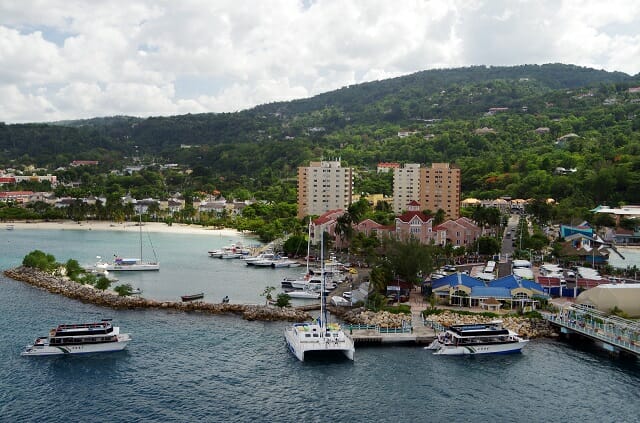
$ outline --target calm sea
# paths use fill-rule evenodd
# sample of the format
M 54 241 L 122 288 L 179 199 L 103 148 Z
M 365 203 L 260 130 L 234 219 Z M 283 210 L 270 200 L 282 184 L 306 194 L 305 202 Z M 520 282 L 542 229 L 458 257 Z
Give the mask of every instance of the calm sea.
M 0 346 L 0 421 L 131 422 L 143 421 L 218 422 L 396 422 L 536 421 L 629 422 L 638 420 L 640 365 L 637 359 L 612 359 L 594 348 L 550 340 L 533 340 L 521 355 L 486 357 L 439 357 L 420 347 L 400 346 L 357 348 L 355 362 L 298 362 L 285 348 L 282 332 L 286 322 L 248 322 L 232 316 L 215 316 L 158 311 L 114 311 L 56 296 L 0 276 L 0 329 L 3 341 Z M 276 284 L 285 273 L 296 274 L 299 270 L 248 269 L 240 263 L 208 258 L 205 251 L 237 240 L 199 235 L 151 234 L 163 270 L 154 274 L 138 274 L 125 277 L 154 298 L 176 299 L 180 294 L 204 291 L 211 302 L 227 295 L 237 302 L 259 302 L 265 285 Z M 0 235 L 0 268 L 16 266 L 27 252 L 37 248 L 55 255 L 59 262 L 73 257 L 83 263 L 92 263 L 96 255 L 137 255 L 135 248 L 127 252 L 131 235 L 97 231 L 5 230 Z M 49 358 L 19 357 L 22 347 L 57 324 L 89 321 L 107 317 L 111 318 L 134 338 L 126 352 L 94 356 Z

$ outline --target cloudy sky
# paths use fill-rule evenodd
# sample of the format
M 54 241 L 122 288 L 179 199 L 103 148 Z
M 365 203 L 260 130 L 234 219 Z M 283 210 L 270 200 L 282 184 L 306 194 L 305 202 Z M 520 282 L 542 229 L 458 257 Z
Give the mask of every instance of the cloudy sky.
M 388 78 L 426 69 L 486 64 L 491 65 L 562 62 L 633 74 L 640 73 L 640 1 L 634 0 L 528 0 L 166 0 L 3 0 L 0 4 L 0 120 L 8 123 L 49 121 L 117 115 L 148 116 L 237 111 L 263 103 L 307 97 L 355 83 Z

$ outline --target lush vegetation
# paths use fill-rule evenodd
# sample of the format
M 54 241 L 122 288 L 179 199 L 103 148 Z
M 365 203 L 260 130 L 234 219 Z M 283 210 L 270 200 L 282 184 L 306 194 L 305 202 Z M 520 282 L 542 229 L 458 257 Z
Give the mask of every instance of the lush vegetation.
M 357 168 L 354 192 L 392 194 L 392 175 L 375 172 L 378 162 L 422 163 L 451 162 L 462 169 L 462 196 L 491 199 L 503 196 L 533 200 L 526 209 L 534 217 L 532 231 L 519 227 L 516 257 L 545 247 L 548 242 L 543 229 L 547 223 L 592 220 L 599 226 L 610 224 L 604 217 L 595 220 L 589 210 L 600 204 L 616 205 L 640 203 L 640 95 L 628 89 L 640 85 L 640 77 L 566 65 L 552 64 L 542 66 L 490 67 L 432 70 L 397 78 L 352 86 L 306 99 L 268 104 L 237 113 L 188 115 L 142 119 L 122 116 L 45 124 L 0 125 L 0 167 L 40 173 L 54 173 L 61 183 L 54 194 L 77 199 L 66 208 L 55 208 L 42 202 L 30 203 L 27 208 L 0 203 L 0 219 L 108 219 L 118 221 L 135 219 L 133 206 L 121 203 L 121 197 L 168 199 L 179 194 L 187 202 L 184 211 L 170 215 L 154 206 L 142 218 L 146 220 L 192 222 L 210 226 L 224 226 L 255 232 L 264 242 L 284 237 L 283 250 L 292 255 L 306 255 L 306 222 L 296 219 L 296 169 L 312 160 L 340 158 L 344 166 Z M 396 278 L 412 282 L 470 250 L 402 244 L 353 233 L 352 224 L 368 217 L 384 225 L 393 223 L 393 213 L 385 203 L 370 205 L 365 200 L 352 205 L 335 228 L 340 241 L 349 241 L 351 258 L 373 265 L 371 283 L 383 292 L 383 285 Z M 219 197 L 258 200 L 237 216 L 226 213 L 197 213 L 192 201 Z M 463 214 L 494 229 L 504 225 L 503 217 L 493 209 L 464 209 Z M 501 246 L 495 237 L 484 237 L 472 247 L 474 253 L 493 255 Z M 10 190 L 51 190 L 47 184 L 30 181 L 3 188 Z M 72 160 L 99 160 L 98 166 L 69 167 Z M 103 196 L 107 201 L 88 204 L 78 200 L 90 196 Z M 29 258 L 35 265 L 48 266 L 46 255 Z M 621 226 L 634 229 L 637 222 L 622 220 Z M 399 138 L 400 130 L 412 134 Z

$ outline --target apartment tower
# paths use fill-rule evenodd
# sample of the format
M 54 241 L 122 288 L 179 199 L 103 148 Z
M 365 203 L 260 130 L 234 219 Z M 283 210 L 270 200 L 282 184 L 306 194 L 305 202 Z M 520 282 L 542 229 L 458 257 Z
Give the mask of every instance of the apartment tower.
M 397 167 L 393 169 L 393 209 L 395 214 L 401 214 L 408 206 L 411 201 L 419 201 L 420 185 L 420 164 L 405 164 L 401 167 Z
M 419 198 L 419 202 L 423 210 L 430 210 L 434 213 L 440 209 L 444 210 L 447 219 L 458 219 L 460 215 L 461 172 L 459 168 L 454 168 L 448 163 L 433 163 L 430 168 L 420 168 Z
M 352 168 L 342 168 L 339 160 L 331 161 L 311 162 L 308 167 L 298 167 L 298 218 L 313 215 L 319 216 L 328 211 L 338 209 L 346 210 L 352 202 L 353 179 L 354 173 Z

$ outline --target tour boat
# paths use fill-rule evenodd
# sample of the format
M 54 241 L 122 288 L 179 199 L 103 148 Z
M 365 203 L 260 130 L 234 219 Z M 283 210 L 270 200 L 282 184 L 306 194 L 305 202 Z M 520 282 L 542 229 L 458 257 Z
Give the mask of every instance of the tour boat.
M 130 334 L 121 334 L 119 327 L 112 325 L 110 319 L 105 319 L 100 322 L 95 323 L 73 324 L 62 324 L 51 330 L 48 336 L 36 338 L 33 345 L 27 345 L 21 356 L 46 356 L 70 354 L 80 354 L 104 352 L 114 352 L 123 350 L 131 339 Z
M 309 323 L 296 323 L 291 326 L 286 327 L 284 333 L 286 343 L 290 351 L 295 355 L 298 360 L 303 361 L 311 355 L 324 356 L 330 353 L 341 353 L 349 359 L 354 360 L 355 349 L 354 344 L 352 339 L 348 337 L 338 324 L 327 324 L 327 316 L 326 297 L 321 295 L 321 305 L 320 316 L 315 322 Z
M 443 355 L 493 354 L 501 354 L 518 353 L 528 342 L 516 333 L 503 327 L 501 321 L 495 321 L 487 324 L 470 324 L 452 325 L 445 331 L 441 333 L 437 337 L 426 349 L 434 350 L 434 354 Z

